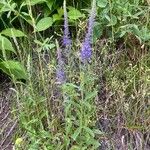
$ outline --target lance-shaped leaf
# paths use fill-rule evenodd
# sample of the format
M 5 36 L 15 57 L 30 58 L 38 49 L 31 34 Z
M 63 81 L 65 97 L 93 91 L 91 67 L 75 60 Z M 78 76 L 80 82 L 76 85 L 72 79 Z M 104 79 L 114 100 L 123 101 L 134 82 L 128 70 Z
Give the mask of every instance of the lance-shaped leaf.
M 5 37 L 0 35 L 0 50 L 4 50 L 2 49 L 6 50 L 11 51 L 15 53 L 15 51 L 10 41 Z
M 21 31 L 17 29 L 13 28 L 8 28 L 4 30 L 0 33 L 2 34 L 9 37 L 26 37 L 26 35 Z
M 14 78 L 19 79 L 27 79 L 27 75 L 26 71 L 24 67 L 20 62 L 11 60 L 6 60 L 8 61 L 4 61 L 0 62 L 0 69 L 4 72 L 10 76 L 14 76 Z

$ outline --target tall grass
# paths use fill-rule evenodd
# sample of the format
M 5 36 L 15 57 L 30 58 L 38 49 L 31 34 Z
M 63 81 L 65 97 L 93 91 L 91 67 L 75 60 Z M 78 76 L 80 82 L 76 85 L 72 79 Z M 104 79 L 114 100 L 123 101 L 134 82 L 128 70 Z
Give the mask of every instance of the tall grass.
M 50 150 L 59 149 L 95 149 L 99 147 L 98 135 L 101 133 L 95 125 L 96 121 L 96 109 L 94 100 L 97 95 L 97 88 L 95 85 L 96 76 L 92 69 L 90 64 L 86 63 L 86 65 L 81 63 L 80 57 L 75 56 L 75 52 L 74 48 L 69 48 L 70 52 L 66 51 L 68 47 L 69 36 L 67 16 L 67 12 L 64 11 L 65 20 L 64 29 L 64 33 L 65 43 L 64 48 L 60 48 L 59 44 L 56 40 L 56 48 L 54 52 L 47 49 L 44 54 L 42 51 L 44 46 L 44 41 L 41 48 L 38 44 L 35 45 L 33 55 L 30 53 L 25 53 L 25 62 L 27 65 L 28 79 L 25 84 L 16 82 L 17 93 L 16 102 L 16 106 L 15 114 L 19 121 L 19 125 L 20 131 L 16 134 L 17 138 L 15 147 L 19 149 L 46 149 Z M 34 37 L 31 41 L 27 40 L 26 42 L 29 42 L 29 49 L 33 48 L 32 44 L 32 40 L 39 40 L 40 36 L 35 32 Z M 29 6 L 29 14 L 32 19 L 32 23 L 34 27 L 34 19 L 32 16 L 32 10 Z M 22 142 L 18 143 L 18 138 Z M 66 52 L 70 53 L 70 55 L 66 54 Z M 65 3 L 64 4 L 64 8 L 66 8 Z M 36 29 L 32 30 L 35 31 Z

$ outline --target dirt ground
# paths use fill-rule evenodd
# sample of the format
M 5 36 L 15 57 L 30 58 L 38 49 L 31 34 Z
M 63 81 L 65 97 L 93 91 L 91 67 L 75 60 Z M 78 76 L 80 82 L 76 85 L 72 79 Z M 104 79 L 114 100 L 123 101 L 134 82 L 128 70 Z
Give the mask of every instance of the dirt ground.
M 11 107 L 12 101 L 11 97 L 12 95 L 11 84 L 7 77 L 2 74 L 0 74 L 0 150 L 12 150 L 13 148 L 13 143 L 12 138 L 13 140 L 13 134 L 15 130 L 17 123 L 17 121 L 12 119 L 13 118 L 11 114 Z

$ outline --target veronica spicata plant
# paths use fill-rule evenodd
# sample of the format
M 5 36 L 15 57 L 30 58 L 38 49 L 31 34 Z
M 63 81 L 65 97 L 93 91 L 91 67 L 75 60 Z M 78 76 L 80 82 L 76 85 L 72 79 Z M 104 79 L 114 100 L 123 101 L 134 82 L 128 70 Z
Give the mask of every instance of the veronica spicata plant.
M 70 50 L 69 49 L 71 45 L 71 42 L 69 30 L 68 23 L 68 18 L 66 6 L 66 0 L 64 0 L 63 8 L 64 10 L 64 31 L 63 40 L 63 44 L 66 48 L 66 50 Z
M 83 63 L 90 61 L 92 56 L 92 51 L 91 42 L 93 30 L 95 17 L 96 15 L 96 0 L 93 0 L 92 7 L 92 8 L 89 19 L 88 24 L 88 30 L 83 43 L 82 42 L 81 54 L 81 58 L 82 62 L 85 62 Z
M 61 84 L 65 83 L 66 80 L 64 68 L 64 62 L 62 58 L 62 55 L 61 50 L 57 41 L 56 39 L 57 53 L 57 59 L 58 63 L 57 67 L 56 74 L 57 83 Z
M 64 31 L 63 40 L 63 44 L 65 47 L 65 54 L 69 55 L 68 54 L 71 47 L 71 42 L 69 30 L 68 23 L 68 18 L 66 6 L 66 0 L 64 0 L 63 6 L 64 12 Z M 62 58 L 62 54 L 61 49 L 60 49 L 57 41 L 56 40 L 57 50 L 57 54 L 58 64 L 57 68 L 56 73 L 57 82 L 60 84 L 64 83 L 66 80 L 64 68 L 65 63 L 64 62 Z

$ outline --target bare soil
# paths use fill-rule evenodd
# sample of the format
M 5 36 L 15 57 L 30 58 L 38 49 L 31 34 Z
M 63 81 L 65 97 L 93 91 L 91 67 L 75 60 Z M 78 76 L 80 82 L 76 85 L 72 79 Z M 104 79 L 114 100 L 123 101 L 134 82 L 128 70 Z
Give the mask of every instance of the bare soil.
M 11 107 L 12 101 L 11 95 L 12 97 L 12 91 L 10 89 L 12 85 L 9 80 L 4 74 L 0 73 L 0 150 L 12 150 L 13 148 L 13 137 L 14 133 L 17 123 L 17 121 L 13 119 L 12 115 L 11 114 Z

